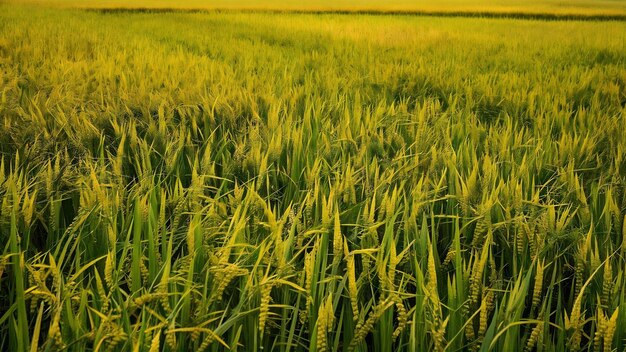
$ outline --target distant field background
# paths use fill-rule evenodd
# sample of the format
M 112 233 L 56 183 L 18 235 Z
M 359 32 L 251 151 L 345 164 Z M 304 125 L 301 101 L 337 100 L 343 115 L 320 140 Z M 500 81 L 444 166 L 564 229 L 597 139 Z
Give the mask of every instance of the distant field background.
M 166 0 L 157 0 L 153 1 L 143 0 L 132 1 L 114 0 L 50 0 L 46 1 L 30 0 L 9 0 L 10 3 L 34 3 L 52 6 L 90 8 L 156 8 L 191 9 L 230 9 L 263 10 L 318 11 L 342 11 L 425 12 L 512 13 L 533 14 L 542 13 L 547 14 L 610 15 L 626 15 L 626 1 L 616 0 L 575 0 L 571 1 L 555 0 L 472 0 L 468 1 L 458 0 L 428 1 L 420 0 L 384 0 L 380 1 L 370 0 L 355 1 L 347 0 L 320 0 L 308 1 L 286 0 L 268 0 L 264 1 L 246 0 L 188 0 L 184 1 Z

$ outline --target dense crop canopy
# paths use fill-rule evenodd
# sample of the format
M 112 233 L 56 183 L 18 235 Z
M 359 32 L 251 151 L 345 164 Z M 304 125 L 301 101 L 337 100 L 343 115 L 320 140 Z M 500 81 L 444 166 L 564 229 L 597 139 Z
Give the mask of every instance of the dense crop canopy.
M 221 12 L 144 14 L 45 9 L 0 5 L 0 350 L 121 350 L 126 351 L 257 350 L 438 350 L 623 350 L 626 345 L 626 155 L 626 22 L 554 21 L 407 16 L 282 14 Z

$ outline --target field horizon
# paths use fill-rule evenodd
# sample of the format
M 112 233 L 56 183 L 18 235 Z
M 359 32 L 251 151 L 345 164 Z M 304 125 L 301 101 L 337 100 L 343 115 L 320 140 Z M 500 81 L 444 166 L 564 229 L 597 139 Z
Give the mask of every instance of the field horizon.
M 453 14 L 470 16 L 483 15 L 535 16 L 560 18 L 583 18 L 590 17 L 600 19 L 606 17 L 614 19 L 623 19 L 626 15 L 626 2 L 615 0 L 578 0 L 567 2 L 552 0 L 534 0 L 530 1 L 510 0 L 442 0 L 436 4 L 423 0 L 389 0 L 379 1 L 365 0 L 361 1 L 341 0 L 336 1 L 318 0 L 305 4 L 301 1 L 289 0 L 271 0 L 267 1 L 243 0 L 232 1 L 226 0 L 191 0 L 183 1 L 161 0 L 152 1 L 96 0 L 88 1 L 66 0 L 4 0 L 10 4 L 24 4 L 48 7 L 90 9 L 149 9 L 153 10 L 164 9 L 185 11 L 200 10 L 263 11 L 279 12 L 356 13 L 447 15 Z

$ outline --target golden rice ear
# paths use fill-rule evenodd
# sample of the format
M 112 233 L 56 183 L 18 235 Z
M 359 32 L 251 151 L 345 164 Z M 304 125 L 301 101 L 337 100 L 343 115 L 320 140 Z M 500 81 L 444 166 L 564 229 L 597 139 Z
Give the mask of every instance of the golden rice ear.
M 353 252 L 344 256 L 346 263 L 346 268 L 348 280 L 348 292 L 353 315 L 353 321 L 357 322 L 359 318 L 359 292 L 357 284 L 355 262 Z M 347 250 L 347 243 L 346 248 Z
M 333 239 L 333 261 L 338 263 L 341 259 L 342 252 L 344 243 L 344 236 L 342 236 L 340 219 L 338 210 L 336 210 L 334 216 Z
M 160 337 L 161 339 L 161 330 L 157 330 L 157 331 L 153 333 L 153 337 L 150 343 L 150 347 L 149 352 L 157 352 L 161 350 Z
M 594 345 L 594 350 L 600 351 L 608 325 L 609 320 L 606 316 L 603 310 L 599 306 L 596 315 L 596 330 L 593 341 Z
M 535 281 L 533 289 L 531 310 L 537 308 L 540 302 L 543 285 L 544 275 L 544 261 L 537 261 L 536 268 L 535 277 Z
M 619 307 L 617 307 L 610 317 L 606 326 L 605 336 L 604 341 L 604 352 L 608 352 L 613 350 L 613 343 L 614 337 L 617 327 L 617 320 L 619 316 Z
M 259 320 L 259 330 L 261 334 L 264 334 L 265 324 L 267 320 L 269 312 L 269 305 L 271 298 L 270 294 L 272 290 L 273 284 L 272 280 L 264 278 L 260 284 L 261 285 L 260 292 L 260 297 Z
M 535 346 L 538 342 L 538 341 L 542 340 L 542 336 L 544 328 L 544 323 L 541 322 L 536 324 L 536 325 L 532 330 L 527 342 L 524 350 L 527 352 L 531 352 L 535 350 Z

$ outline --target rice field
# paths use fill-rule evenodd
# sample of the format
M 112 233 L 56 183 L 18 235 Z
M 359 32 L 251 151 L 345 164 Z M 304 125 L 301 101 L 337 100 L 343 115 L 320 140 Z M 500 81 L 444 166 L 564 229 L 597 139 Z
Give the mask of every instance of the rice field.
M 0 351 L 222 351 L 623 351 L 626 341 L 626 21 L 544 21 L 529 19 L 436 16 L 238 11 L 166 12 L 101 11 L 78 9 L 68 0 L 56 0 L 47 6 L 10 2 L 0 4 Z M 593 11 L 624 11 L 623 1 L 579 0 L 567 6 L 595 6 Z M 537 0 L 526 7 L 557 13 L 558 2 Z

